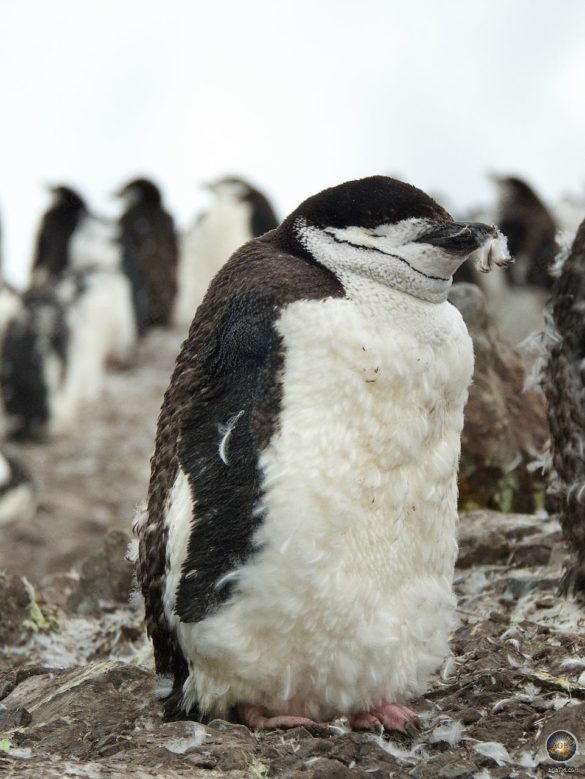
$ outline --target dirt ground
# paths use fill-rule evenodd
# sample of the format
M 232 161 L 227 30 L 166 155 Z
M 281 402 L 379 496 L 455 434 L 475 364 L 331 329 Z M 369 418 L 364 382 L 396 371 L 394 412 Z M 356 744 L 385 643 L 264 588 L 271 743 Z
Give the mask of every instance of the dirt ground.
M 421 730 L 417 737 L 349 732 L 343 719 L 318 733 L 302 729 L 257 734 L 240 725 L 217 721 L 205 726 L 193 722 L 163 723 L 154 693 L 151 650 L 144 634 L 140 604 L 126 602 L 131 573 L 123 557 L 135 509 L 145 496 L 156 417 L 180 341 L 178 333 L 153 333 L 142 346 L 134 370 L 109 376 L 103 402 L 88 411 L 74 436 L 46 444 L 20 445 L 11 449 L 31 470 L 38 485 L 39 509 L 34 520 L 0 527 L 0 597 L 2 604 L 0 628 L 0 773 L 15 777 L 158 777 L 325 779 L 406 777 L 431 778 L 541 777 L 563 770 L 585 774 L 585 609 L 555 595 L 564 554 L 558 523 L 544 514 L 514 515 L 483 511 L 462 515 L 456 588 L 459 598 L 458 622 L 451 637 L 451 653 L 426 696 L 409 704 L 421 717 Z M 549 734 L 561 729 L 570 731 L 580 744 L 575 757 L 564 767 L 549 760 L 544 746 Z

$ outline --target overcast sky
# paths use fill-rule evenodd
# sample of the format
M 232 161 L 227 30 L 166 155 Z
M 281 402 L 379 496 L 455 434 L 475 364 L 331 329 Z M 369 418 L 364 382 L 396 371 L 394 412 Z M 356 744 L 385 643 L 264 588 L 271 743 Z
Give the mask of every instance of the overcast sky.
M 132 175 L 153 175 L 160 183 L 181 227 L 189 223 L 201 201 L 198 183 L 225 173 L 243 173 L 267 191 L 283 216 L 308 195 L 343 180 L 378 173 L 396 174 L 424 189 L 443 192 L 458 209 L 492 198 L 485 171 L 524 173 L 550 201 L 567 191 L 582 193 L 585 180 L 585 3 L 581 0 L 267 0 L 99 0 L 0 0 L 0 203 L 6 271 L 10 280 L 21 284 L 26 276 L 36 223 L 47 202 L 45 183 L 68 183 L 78 187 L 97 211 L 114 214 L 110 193 Z

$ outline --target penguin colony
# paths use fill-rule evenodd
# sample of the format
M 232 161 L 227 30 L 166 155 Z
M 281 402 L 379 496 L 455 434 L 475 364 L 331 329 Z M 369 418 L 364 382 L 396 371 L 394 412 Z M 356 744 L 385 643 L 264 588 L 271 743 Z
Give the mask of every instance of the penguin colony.
M 378 176 L 342 184 L 306 200 L 275 230 L 244 245 L 216 275 L 194 319 L 165 396 L 158 427 L 146 515 L 137 529 L 140 540 L 138 570 L 158 673 L 169 683 L 165 703 L 166 718 L 234 716 L 253 727 L 310 726 L 345 715 L 356 729 L 378 725 L 405 732 L 417 718 L 403 703 L 425 690 L 430 676 L 445 658 L 455 603 L 451 585 L 456 556 L 457 472 L 464 405 L 473 370 L 473 347 L 460 313 L 446 300 L 454 271 L 469 258 L 484 270 L 509 263 L 505 240 L 494 226 L 456 222 L 424 192 L 391 178 Z
M 52 202 L 41 220 L 34 247 L 30 288 L 20 295 L 0 278 L 0 435 L 14 439 L 39 439 L 72 432 L 85 405 L 99 396 L 108 365 L 127 366 L 132 364 L 137 341 L 150 327 L 172 325 L 177 303 L 177 275 L 180 262 L 179 242 L 172 217 L 166 212 L 159 188 L 149 179 L 139 178 L 126 183 L 117 194 L 123 208 L 117 224 L 95 216 L 79 193 L 65 184 L 50 188 Z M 0 523 L 30 514 L 34 507 L 34 492 L 30 478 L 13 457 L 0 458 Z M 255 235 L 276 225 L 275 215 L 266 197 L 241 179 L 224 179 L 237 201 L 246 202 L 246 217 L 254 223 Z M 230 231 L 230 219 L 213 217 L 213 207 L 205 216 Z M 235 215 L 241 235 L 241 218 Z M 202 262 L 206 252 L 197 252 Z M 211 264 L 218 263 L 217 252 Z M 193 273 L 198 269 L 187 263 Z

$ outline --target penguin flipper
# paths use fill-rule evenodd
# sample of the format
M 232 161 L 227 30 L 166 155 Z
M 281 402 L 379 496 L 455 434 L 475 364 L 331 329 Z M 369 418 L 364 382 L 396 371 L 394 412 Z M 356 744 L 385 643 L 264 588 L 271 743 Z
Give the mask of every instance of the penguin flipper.
M 206 356 L 208 384 L 183 420 L 178 449 L 181 468 L 188 476 L 197 513 L 192 524 L 188 550 L 177 594 L 175 612 L 183 622 L 197 622 L 212 613 L 230 596 L 239 569 L 253 552 L 253 535 L 262 520 L 257 511 L 261 490 L 258 456 L 272 436 L 280 403 L 279 371 L 283 357 L 278 335 L 272 325 L 279 309 L 272 296 L 249 293 L 231 300 L 216 334 L 213 347 Z

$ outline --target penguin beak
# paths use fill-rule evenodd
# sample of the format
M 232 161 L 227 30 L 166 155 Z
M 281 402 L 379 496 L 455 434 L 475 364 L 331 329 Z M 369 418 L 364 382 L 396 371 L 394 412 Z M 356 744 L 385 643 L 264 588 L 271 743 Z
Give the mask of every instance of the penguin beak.
M 438 225 L 419 237 L 416 242 L 428 244 L 455 254 L 470 254 L 478 249 L 490 240 L 498 239 L 500 235 L 498 228 L 481 223 L 449 222 Z
M 508 250 L 506 237 L 495 226 L 491 226 L 481 223 L 463 223 L 451 222 L 434 227 L 420 237 L 417 242 L 431 245 L 442 249 L 452 256 L 459 257 L 459 265 L 468 259 L 474 261 L 481 272 L 487 273 L 495 267 L 508 267 L 513 261 Z

